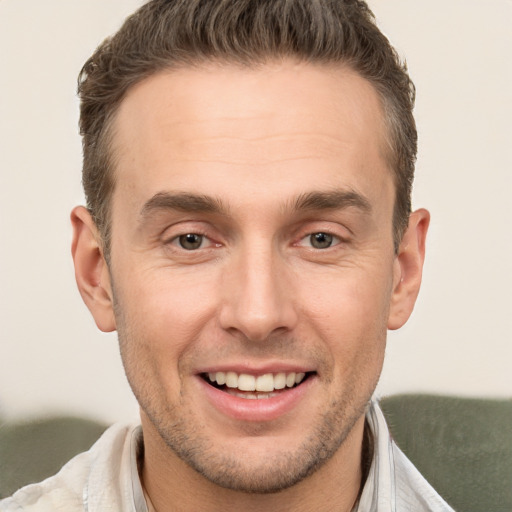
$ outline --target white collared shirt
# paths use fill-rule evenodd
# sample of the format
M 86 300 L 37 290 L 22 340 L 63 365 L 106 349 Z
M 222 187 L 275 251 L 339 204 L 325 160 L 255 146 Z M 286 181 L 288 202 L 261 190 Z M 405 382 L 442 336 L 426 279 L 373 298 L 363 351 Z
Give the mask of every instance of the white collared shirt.
M 109 428 L 93 446 L 90 450 L 74 457 L 56 475 L 36 484 L 29 485 L 19 490 L 11 497 L 0 501 L 0 512 L 24 511 L 29 512 L 148 512 L 138 472 L 137 457 L 142 445 L 142 427 L 117 424 Z M 366 418 L 373 435 L 374 443 L 372 464 L 355 512 L 454 512 L 427 482 L 391 439 L 383 414 L 376 402 L 372 401 L 367 413 Z
M 366 419 L 374 438 L 374 448 L 372 464 L 362 492 L 356 512 L 453 512 L 453 510 L 430 485 L 390 437 L 389 431 L 383 414 L 376 401 L 373 401 L 366 415 Z

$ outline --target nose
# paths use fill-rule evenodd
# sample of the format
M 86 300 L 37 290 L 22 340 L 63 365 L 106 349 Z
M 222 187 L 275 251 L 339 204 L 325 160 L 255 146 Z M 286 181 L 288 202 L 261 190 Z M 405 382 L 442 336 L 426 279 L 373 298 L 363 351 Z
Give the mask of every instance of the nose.
M 298 318 L 294 300 L 294 287 L 285 261 L 278 251 L 260 244 L 259 248 L 247 244 L 246 248 L 239 251 L 234 256 L 225 272 L 222 285 L 223 289 L 223 299 L 219 316 L 221 326 L 224 330 L 234 333 L 242 334 L 245 339 L 255 342 L 262 342 L 267 340 L 278 333 L 290 332 L 296 325 Z

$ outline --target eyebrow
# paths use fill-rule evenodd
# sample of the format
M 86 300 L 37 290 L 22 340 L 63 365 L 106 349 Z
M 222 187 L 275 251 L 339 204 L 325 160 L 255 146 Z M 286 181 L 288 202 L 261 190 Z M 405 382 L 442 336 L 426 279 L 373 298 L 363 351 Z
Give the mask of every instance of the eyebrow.
M 371 213 L 372 208 L 369 200 L 359 193 L 352 190 L 334 190 L 326 192 L 318 191 L 314 191 L 302 194 L 297 197 L 292 207 L 293 210 L 298 211 L 321 210 L 339 210 L 353 207 L 358 209 L 365 213 Z
M 195 212 L 210 213 L 227 214 L 227 209 L 221 200 L 210 196 L 187 193 L 177 193 L 159 192 L 146 201 L 141 210 L 140 214 L 143 219 L 150 216 L 153 212 L 157 212 L 163 210 L 175 210 L 183 212 Z
M 150 198 L 143 206 L 140 213 L 143 220 L 155 212 L 169 210 L 194 213 L 205 213 L 227 215 L 229 210 L 222 200 L 211 196 L 188 193 L 179 193 L 159 192 Z M 331 191 L 313 191 L 301 194 L 295 198 L 292 202 L 285 206 L 285 210 L 299 211 L 330 210 L 339 210 L 354 207 L 365 213 L 371 213 L 371 203 L 361 194 L 352 190 L 333 190 Z

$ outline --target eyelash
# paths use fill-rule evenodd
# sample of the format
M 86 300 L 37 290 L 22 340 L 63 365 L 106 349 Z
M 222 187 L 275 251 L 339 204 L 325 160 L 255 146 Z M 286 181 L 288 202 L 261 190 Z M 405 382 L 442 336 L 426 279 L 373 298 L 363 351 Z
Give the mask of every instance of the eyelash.
M 194 231 L 192 230 L 187 232 L 179 234 L 167 240 L 164 244 L 174 246 L 181 250 L 189 252 L 193 252 L 202 249 L 206 249 L 212 247 L 220 247 L 221 244 L 213 242 L 208 235 L 204 233 L 199 231 Z M 183 247 L 182 243 L 185 241 L 184 238 L 190 236 L 194 236 L 202 238 L 201 239 L 200 247 L 187 249 L 186 247 Z M 210 241 L 208 247 L 203 247 L 203 245 L 206 241 Z
M 176 247 L 177 249 L 192 253 L 202 249 L 209 249 L 213 247 L 221 247 L 222 244 L 213 242 L 208 235 L 200 231 L 192 231 L 177 235 L 166 241 L 166 245 L 170 245 Z M 339 245 L 345 241 L 342 237 L 336 235 L 325 230 L 310 232 L 300 238 L 299 241 L 293 244 L 295 246 L 301 246 L 306 247 L 310 250 L 321 251 L 325 251 L 333 248 Z M 200 237 L 200 244 L 196 247 L 187 248 L 182 244 L 186 243 L 186 237 L 193 236 Z M 313 237 L 317 236 L 317 243 L 322 244 L 322 237 L 327 238 L 328 245 L 324 247 L 315 247 Z M 309 245 L 303 245 L 303 242 L 309 240 Z M 208 240 L 209 242 L 208 246 L 203 246 Z M 189 242 L 193 244 L 193 240 Z
M 324 251 L 335 247 L 340 244 L 344 241 L 341 237 L 327 231 L 321 230 L 323 231 L 317 231 L 311 232 L 306 235 L 302 237 L 296 245 L 300 245 L 300 243 L 304 241 L 309 239 L 310 243 L 309 248 L 320 251 Z M 315 247 L 313 244 L 313 237 L 320 235 L 326 237 L 332 242 L 326 247 Z M 321 244 L 321 240 L 316 240 Z

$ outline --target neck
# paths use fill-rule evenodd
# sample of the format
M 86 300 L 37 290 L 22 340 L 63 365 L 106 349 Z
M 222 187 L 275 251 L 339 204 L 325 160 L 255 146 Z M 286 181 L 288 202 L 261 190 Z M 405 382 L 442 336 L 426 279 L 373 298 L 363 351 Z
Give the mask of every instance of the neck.
M 206 479 L 181 460 L 163 441 L 151 425 L 143 424 L 145 452 L 140 471 L 141 480 L 151 512 L 190 512 L 200 510 L 204 512 L 222 512 L 239 509 L 251 512 L 278 510 L 285 512 L 336 511 L 350 512 L 358 498 L 367 473 L 363 455 L 372 456 L 368 450 L 370 444 L 365 441 L 364 417 L 361 417 L 333 457 L 314 473 L 295 485 L 279 492 L 266 494 L 246 493 L 223 488 Z

